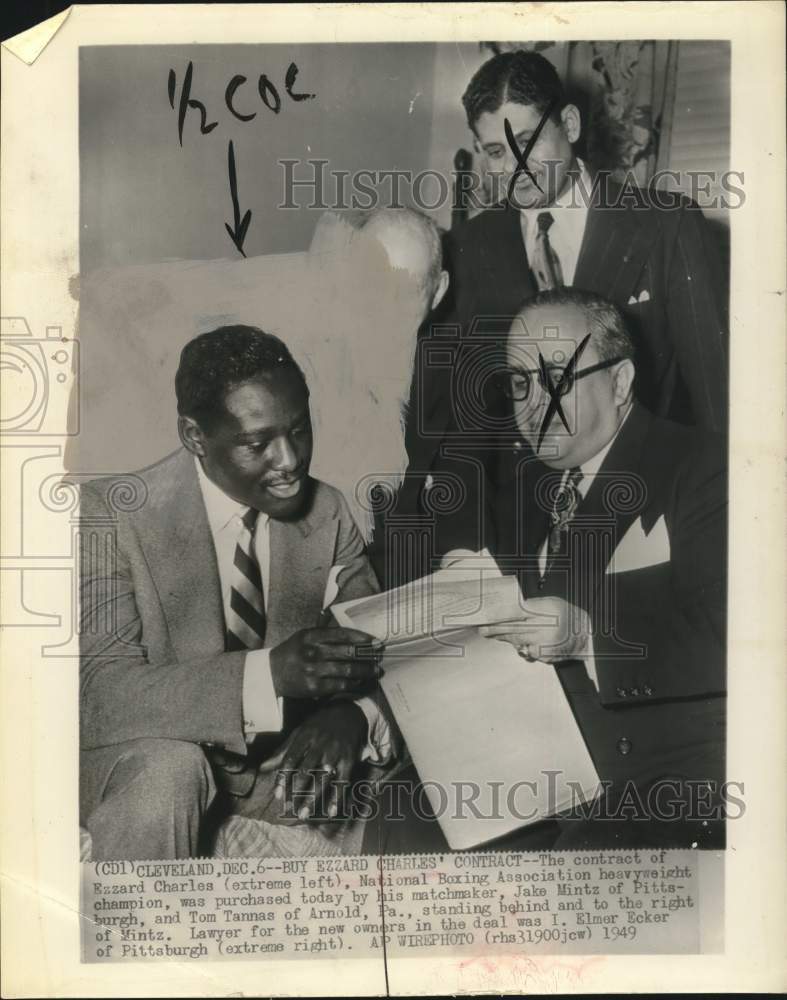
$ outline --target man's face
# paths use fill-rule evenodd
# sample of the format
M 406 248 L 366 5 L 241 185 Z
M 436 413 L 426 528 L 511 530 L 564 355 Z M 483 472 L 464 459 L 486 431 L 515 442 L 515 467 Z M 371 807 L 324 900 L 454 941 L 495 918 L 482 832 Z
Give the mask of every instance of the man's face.
M 508 342 L 507 363 L 511 371 L 530 371 L 531 387 L 529 397 L 523 401 L 512 400 L 517 424 L 523 436 L 536 452 L 542 427 L 551 399 L 550 392 L 541 386 L 537 372 L 540 368 L 539 353 L 543 358 L 554 387 L 573 354 L 588 334 L 586 316 L 576 306 L 542 306 L 525 310 L 512 327 Z M 613 436 L 622 418 L 624 406 L 615 373 L 616 365 L 575 380 L 569 392 L 558 397 L 569 428 L 565 428 L 556 410 L 552 415 L 537 454 L 546 465 L 560 470 L 580 466 L 600 451 Z M 593 341 L 589 339 L 574 369 L 579 372 L 598 363 L 600 359 Z
M 307 479 L 312 453 L 312 432 L 307 391 L 301 378 L 293 369 L 284 368 L 273 376 L 262 376 L 240 384 L 225 395 L 223 412 L 210 432 L 201 434 L 202 462 L 205 473 L 216 485 L 235 500 L 276 518 L 285 519 L 298 513 L 305 498 Z
M 549 207 L 567 184 L 567 174 L 575 162 L 571 144 L 579 137 L 579 117 L 576 108 L 570 105 L 563 110 L 561 123 L 557 124 L 550 118 L 544 125 L 527 159 L 527 166 L 536 179 L 541 190 L 532 182 L 524 171 L 520 171 L 511 199 L 517 208 Z M 519 150 L 523 153 L 528 141 L 537 129 L 542 116 L 534 106 L 507 101 L 498 111 L 481 113 L 475 124 L 475 132 L 485 160 L 487 170 L 493 178 L 495 200 L 500 200 L 506 196 L 510 179 L 516 170 L 518 162 L 507 140 L 504 122 L 508 119 Z

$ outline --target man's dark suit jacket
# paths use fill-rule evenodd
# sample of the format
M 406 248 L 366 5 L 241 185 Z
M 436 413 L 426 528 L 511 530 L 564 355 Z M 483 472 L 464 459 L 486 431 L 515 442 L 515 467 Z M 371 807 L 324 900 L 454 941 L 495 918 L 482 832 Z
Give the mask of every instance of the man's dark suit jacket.
M 636 345 L 637 397 L 656 415 L 726 433 L 728 406 L 727 288 L 719 261 L 719 254 L 699 208 L 686 197 L 662 191 L 652 193 L 620 185 L 600 176 L 590 204 L 573 286 L 605 297 L 621 308 Z M 494 352 L 503 349 L 511 321 L 526 300 L 537 293 L 522 238 L 519 212 L 507 205 L 485 211 L 446 235 L 445 250 L 452 281 L 446 299 L 422 330 L 416 360 L 406 436 L 410 470 L 397 507 L 401 515 L 423 509 L 425 475 L 463 482 L 464 508 L 440 519 L 437 548 L 442 551 L 455 546 L 458 537 L 480 521 L 482 505 L 478 494 L 486 472 L 494 481 L 509 474 L 490 465 L 488 446 L 500 429 L 510 428 L 503 401 L 494 392 L 483 394 L 484 358 L 491 364 Z M 663 207 L 653 207 L 655 197 Z
M 600 175 L 588 210 L 586 227 L 572 286 L 607 298 L 622 310 L 637 347 L 637 398 L 655 414 L 722 432 L 726 431 L 728 362 L 726 286 L 721 277 L 718 253 L 700 209 L 687 198 L 668 192 L 624 188 Z M 529 266 L 521 231 L 519 212 L 507 205 L 503 208 L 489 209 L 447 235 L 447 248 L 452 277 L 452 307 L 446 323 L 457 322 L 467 337 L 475 318 L 513 316 L 537 291 Z M 664 208 L 654 206 L 656 197 Z
M 242 699 L 245 652 L 226 652 L 224 612 L 214 546 L 192 454 L 182 449 L 155 465 L 134 475 L 98 479 L 81 486 L 80 529 L 80 742 L 83 766 L 89 766 L 89 750 L 143 738 L 168 738 L 205 746 L 221 784 L 237 794 L 249 791 L 257 769 L 249 765 L 243 726 Z M 367 558 L 359 531 L 341 494 L 329 485 L 311 479 L 309 500 L 298 519 L 270 522 L 270 586 L 266 598 L 266 647 L 276 646 L 300 629 L 317 626 L 330 570 L 340 566 L 338 601 L 375 593 L 380 589 Z
M 592 622 L 597 691 L 583 661 L 570 659 L 553 666 L 522 662 L 522 670 L 555 670 L 607 793 L 595 801 L 586 815 L 522 827 L 493 846 L 515 850 L 598 849 L 617 847 L 720 847 L 724 824 L 711 822 L 710 809 L 720 806 L 720 784 L 725 780 L 727 467 L 724 438 L 655 417 L 635 403 L 570 524 L 565 555 L 559 555 L 541 580 L 538 557 L 550 526 L 550 497 L 563 476 L 512 443 L 508 480 L 500 483 L 491 528 L 485 539 L 504 573 L 517 573 L 524 598 L 560 597 L 586 609 Z M 403 782 L 404 821 L 370 824 L 364 849 L 403 853 L 449 850 L 435 820 L 423 819 L 423 807 L 413 808 L 418 793 Z M 695 797 L 697 819 L 679 811 Z M 402 776 L 418 788 L 418 775 L 412 768 Z M 681 820 L 659 822 L 659 808 Z M 522 774 L 522 780 L 545 780 L 537 774 Z
M 726 681 L 726 450 L 722 437 L 656 418 L 635 403 L 570 525 L 566 555 L 558 558 L 541 580 L 537 557 L 549 529 L 549 495 L 562 473 L 525 456 L 498 493 L 492 549 L 503 570 L 518 573 L 524 597 L 559 596 L 589 612 L 595 633 L 593 640 L 599 691 L 595 689 L 582 662 L 570 661 L 555 667 L 601 778 L 620 784 L 630 780 L 643 787 L 662 777 L 720 781 L 724 780 L 724 712 Z M 630 548 L 632 538 L 640 539 L 640 548 Z

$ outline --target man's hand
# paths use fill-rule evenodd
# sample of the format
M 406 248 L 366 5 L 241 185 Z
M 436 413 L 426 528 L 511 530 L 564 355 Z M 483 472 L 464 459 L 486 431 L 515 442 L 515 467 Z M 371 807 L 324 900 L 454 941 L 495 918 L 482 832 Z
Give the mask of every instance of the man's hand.
M 590 645 L 590 620 L 586 612 L 560 598 L 544 597 L 526 601 L 520 619 L 482 627 L 480 631 L 483 636 L 511 643 L 524 658 L 533 661 L 539 660 L 550 663 L 575 658 L 581 658 L 588 653 Z
M 300 630 L 270 651 L 271 674 L 277 695 L 301 698 L 318 698 L 340 694 L 354 693 L 374 685 L 382 674 L 379 659 L 383 644 L 368 634 L 354 629 L 332 627 Z
M 263 765 L 261 770 L 278 770 L 275 795 L 287 813 L 293 811 L 302 821 L 318 813 L 331 818 L 337 816 L 339 795 L 350 779 L 354 766 L 358 762 L 367 738 L 368 724 L 364 711 L 351 701 L 336 701 L 315 712 L 293 733 L 283 753 Z

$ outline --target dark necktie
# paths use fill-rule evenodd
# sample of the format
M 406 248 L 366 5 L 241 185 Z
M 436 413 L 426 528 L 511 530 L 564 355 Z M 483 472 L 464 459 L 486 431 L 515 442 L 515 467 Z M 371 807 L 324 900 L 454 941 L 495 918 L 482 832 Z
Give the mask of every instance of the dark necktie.
M 537 219 L 537 231 L 531 268 L 539 291 L 549 290 L 563 285 L 563 275 L 560 261 L 550 242 L 549 231 L 554 222 L 552 214 L 547 210 L 538 214 Z
M 226 651 L 250 650 L 262 648 L 264 642 L 266 623 L 264 598 L 260 568 L 256 555 L 253 542 L 258 512 L 250 507 L 242 518 L 242 527 L 238 537 L 235 552 L 229 611 L 226 626 Z
M 564 479 L 556 494 L 550 514 L 551 524 L 547 542 L 547 562 L 544 576 L 549 570 L 557 557 L 566 554 L 568 530 L 570 524 L 574 517 L 581 498 L 578 486 L 584 476 L 580 468 L 572 468 Z

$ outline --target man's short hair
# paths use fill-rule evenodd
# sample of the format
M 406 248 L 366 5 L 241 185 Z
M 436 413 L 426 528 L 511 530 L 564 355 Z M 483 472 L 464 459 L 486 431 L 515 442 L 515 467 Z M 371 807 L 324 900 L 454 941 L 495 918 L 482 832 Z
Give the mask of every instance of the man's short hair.
M 633 360 L 635 355 L 634 343 L 626 327 L 622 313 L 614 304 L 599 295 L 570 287 L 562 287 L 540 293 L 526 302 L 520 311 L 522 317 L 531 310 L 539 307 L 572 306 L 582 311 L 586 315 L 588 331 L 601 361 L 609 360 L 615 357 Z
M 186 344 L 182 351 L 175 380 L 178 414 L 194 418 L 203 430 L 209 431 L 214 427 L 228 393 L 238 385 L 261 376 L 275 377 L 286 370 L 295 372 L 306 386 L 304 375 L 284 343 L 277 337 L 252 326 L 240 325 L 227 325 L 199 335 Z
M 547 59 L 535 52 L 518 50 L 497 54 L 481 66 L 471 79 L 462 97 L 469 127 L 474 131 L 476 123 L 481 115 L 488 112 L 494 113 L 507 102 L 533 106 L 541 116 L 552 105 L 551 119 L 559 123 L 561 112 L 565 104 L 565 95 L 563 85 L 555 68 Z
M 442 239 L 439 227 L 432 218 L 422 211 L 408 207 L 388 207 L 359 212 L 353 217 L 352 223 L 356 229 L 362 229 L 372 224 L 404 228 L 418 235 L 425 243 L 428 249 L 430 263 L 426 281 L 430 294 L 436 290 L 443 267 Z

